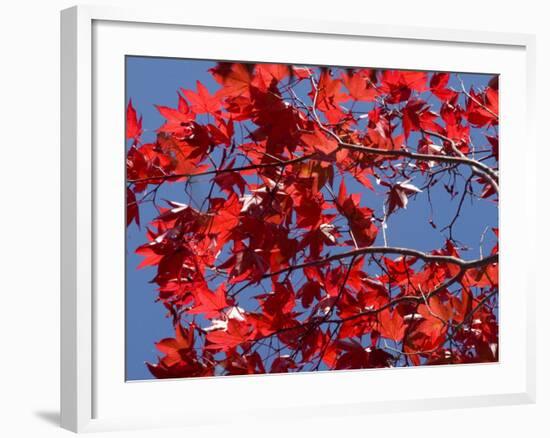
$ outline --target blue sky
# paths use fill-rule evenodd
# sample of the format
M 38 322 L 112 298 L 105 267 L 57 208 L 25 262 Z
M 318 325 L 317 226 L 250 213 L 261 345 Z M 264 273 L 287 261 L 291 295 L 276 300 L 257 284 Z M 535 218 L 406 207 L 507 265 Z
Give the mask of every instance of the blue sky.
M 162 338 L 172 336 L 173 332 L 170 319 L 166 318 L 166 308 L 155 301 L 156 294 L 155 285 L 149 282 L 154 276 L 154 268 L 135 269 L 142 259 L 134 253 L 135 248 L 146 241 L 143 226 L 155 217 L 156 210 L 149 204 L 140 207 L 142 229 L 133 224 L 127 230 L 126 276 L 126 376 L 128 380 L 147 379 L 152 378 L 145 365 L 145 361 L 155 362 L 158 353 L 154 344 Z M 177 91 L 180 87 L 196 90 L 196 79 L 212 90 L 217 89 L 218 85 L 207 71 L 216 62 L 206 61 L 144 57 L 126 57 L 126 104 L 130 97 L 137 112 L 143 116 L 143 142 L 155 141 L 155 130 L 165 121 L 155 108 L 154 104 L 177 107 Z M 431 214 L 429 202 L 425 192 L 409 203 L 409 207 L 392 215 L 388 222 L 388 244 L 428 251 L 439 248 L 444 244 L 445 236 L 438 230 L 449 223 L 456 211 L 458 199 L 451 200 L 447 192 L 440 186 L 431 192 L 434 219 L 439 229 L 434 229 L 427 224 Z M 472 249 L 463 252 L 464 258 L 477 258 L 479 254 L 479 240 L 486 227 L 497 227 L 498 217 L 494 202 L 484 201 L 472 205 L 466 202 L 459 220 L 455 226 L 455 236 Z M 382 188 L 373 193 L 352 180 L 345 180 L 349 192 L 361 192 L 363 196 L 361 204 L 377 210 L 381 210 L 385 197 Z M 166 199 L 188 203 L 188 199 L 179 186 L 165 184 L 159 192 L 158 199 Z M 461 73 L 461 77 L 468 89 L 470 85 L 476 87 L 486 85 L 490 77 L 485 75 Z M 210 185 L 198 183 L 192 185 L 193 198 L 200 199 L 205 196 Z M 486 141 L 474 130 L 472 136 L 475 143 L 486 146 Z M 486 252 L 494 243 L 493 236 L 488 234 L 484 247 Z M 458 80 L 454 77 L 450 85 L 459 90 Z M 382 233 L 379 233 L 376 244 L 382 244 Z M 415 144 L 415 137 L 411 136 L 411 144 Z M 435 109 L 437 111 L 437 102 L 432 100 Z M 297 93 L 307 91 L 305 87 Z

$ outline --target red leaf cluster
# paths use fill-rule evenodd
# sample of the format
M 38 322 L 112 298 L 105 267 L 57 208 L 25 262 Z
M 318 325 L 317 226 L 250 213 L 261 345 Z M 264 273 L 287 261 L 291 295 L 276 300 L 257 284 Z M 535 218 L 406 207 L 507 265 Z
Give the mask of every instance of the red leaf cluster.
M 143 225 L 146 238 L 135 251 L 143 258 L 139 268 L 150 268 L 157 295 L 173 322 L 174 336 L 157 342 L 158 362 L 146 364 L 154 377 L 165 378 L 331 369 L 348 369 L 498 361 L 498 245 L 475 261 L 456 235 L 454 224 L 460 220 L 465 197 L 496 206 L 498 178 L 498 82 L 495 78 L 482 88 L 460 89 L 455 74 L 389 70 L 306 67 L 271 64 L 219 63 L 209 71 L 218 86 L 209 88 L 197 79 L 195 90 L 178 89 L 176 107 L 155 106 L 165 122 L 144 132 L 143 122 L 130 100 L 127 109 L 127 225 Z M 428 199 L 433 191 L 448 198 L 449 212 L 459 206 L 450 225 L 441 229 L 442 244 L 427 251 L 390 246 L 387 240 L 393 234 L 391 219 L 409 211 L 417 199 Z M 160 201 L 166 186 L 178 187 L 179 200 Z M 198 181 L 207 189 L 198 200 L 189 188 Z M 411 221 L 410 232 L 422 221 L 437 229 L 432 218 Z M 156 216 L 144 225 L 144 211 Z M 473 155 L 474 142 L 484 143 Z

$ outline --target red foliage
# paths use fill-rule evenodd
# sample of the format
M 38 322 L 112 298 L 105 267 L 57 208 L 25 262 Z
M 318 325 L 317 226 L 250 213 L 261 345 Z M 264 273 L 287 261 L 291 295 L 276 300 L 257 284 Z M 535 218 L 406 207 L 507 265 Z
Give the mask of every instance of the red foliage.
M 211 91 L 198 80 L 195 90 L 180 89 L 177 107 L 156 106 L 165 121 L 156 131 L 156 140 L 145 144 L 141 118 L 129 100 L 126 119 L 127 157 L 127 225 L 146 226 L 147 240 L 135 251 L 144 257 L 140 267 L 153 267 L 158 296 L 173 321 L 175 337 L 158 341 L 159 362 L 147 365 L 154 377 L 165 378 L 331 369 L 346 369 L 498 361 L 498 246 L 477 260 L 461 258 L 466 250 L 453 227 L 460 218 L 464 197 L 496 206 L 498 195 L 498 80 L 492 79 L 484 89 L 458 89 L 452 86 L 453 74 L 371 69 L 339 69 L 263 64 L 220 63 L 209 71 L 219 87 Z M 389 220 L 406 209 L 409 203 L 436 190 L 448 195 L 452 222 L 442 229 L 442 247 L 423 252 L 413 248 L 390 247 L 386 242 Z M 198 178 L 211 184 L 208 194 L 200 203 L 189 195 L 188 204 L 169 201 L 159 207 L 156 195 L 165 185 L 178 184 L 183 190 Z M 145 225 L 139 211 L 150 201 L 159 209 L 155 219 Z M 473 154 L 472 131 L 485 140 L 484 153 Z M 433 228 L 439 228 L 431 218 L 425 222 Z

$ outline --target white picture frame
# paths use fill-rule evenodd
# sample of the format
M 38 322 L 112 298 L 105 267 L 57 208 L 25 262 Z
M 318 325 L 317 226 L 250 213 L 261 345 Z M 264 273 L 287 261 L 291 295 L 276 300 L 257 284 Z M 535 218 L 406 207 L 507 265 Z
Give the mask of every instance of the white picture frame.
M 121 243 L 121 235 L 102 213 L 107 205 L 116 207 L 118 191 L 108 189 L 120 181 L 119 160 L 124 158 L 122 152 L 111 152 L 103 146 L 118 138 L 123 121 L 122 102 L 109 114 L 101 110 L 111 103 L 103 96 L 120 96 L 123 79 L 117 66 L 121 54 L 135 54 L 139 43 L 148 54 L 171 55 L 170 48 L 162 48 L 155 34 L 199 33 L 201 38 L 194 40 L 195 51 L 210 50 L 209 57 L 224 59 L 208 41 L 231 36 L 237 41 L 250 35 L 266 44 L 302 38 L 336 44 L 364 44 L 407 45 L 442 54 L 430 64 L 432 69 L 474 68 L 479 61 L 479 72 L 486 72 L 488 59 L 493 59 L 497 74 L 509 69 L 510 92 L 503 91 L 504 106 L 510 105 L 510 117 L 503 117 L 503 138 L 522 140 L 524 154 L 536 154 L 533 130 L 535 41 L 533 35 L 421 28 L 266 17 L 245 17 L 230 21 L 209 11 L 201 16 L 191 14 L 183 8 L 179 11 L 165 11 L 152 7 L 146 10 L 79 6 L 62 11 L 61 18 L 61 312 L 61 426 L 76 432 L 199 424 L 213 418 L 220 422 L 248 419 L 265 420 L 276 414 L 280 423 L 285 417 L 363 414 L 371 412 L 531 403 L 535 398 L 535 270 L 519 256 L 502 257 L 502 275 L 519 294 L 503 294 L 503 347 L 507 344 L 507 336 L 513 336 L 517 351 L 504 350 L 501 362 L 495 365 L 449 366 L 442 370 L 427 366 L 417 370 L 361 371 L 330 373 L 307 373 L 303 375 L 217 378 L 158 382 L 125 383 L 120 373 L 121 324 L 114 322 L 118 316 L 123 322 L 118 288 L 112 303 L 101 294 L 104 281 L 113 279 L 123 257 L 105 243 L 107 234 L 110 241 Z M 535 170 L 515 160 L 519 171 L 507 174 L 508 161 L 505 140 L 503 144 L 501 221 L 504 227 L 501 247 L 536 252 Z M 168 412 L 160 406 L 147 405 L 146 400 L 156 400 L 171 387 L 184 385 L 198 400 L 205 402 L 214 394 L 243 393 L 231 411 L 223 413 L 220 403 L 209 405 L 209 418 L 200 402 L 181 409 Z M 420 393 L 413 388 L 400 390 L 400 384 L 385 386 L 388 396 L 375 386 L 378 380 L 410 381 L 412 372 L 415 379 L 444 379 L 453 376 L 456 387 L 446 388 L 437 383 Z M 257 396 L 259 385 L 272 392 L 270 404 L 262 407 L 245 401 L 246 396 Z M 281 394 L 285 387 L 289 390 L 294 387 L 310 391 L 300 403 L 286 403 Z M 262 55 L 234 53 L 228 59 L 281 60 L 281 53 L 274 50 Z M 449 50 L 487 54 L 478 61 L 452 61 Z M 323 63 L 321 58 L 345 62 L 345 54 L 335 51 L 331 54 L 313 54 L 301 62 Z M 360 379 L 368 382 L 373 391 L 368 396 L 345 391 L 357 385 Z M 481 375 L 478 393 L 459 383 L 473 375 Z M 404 56 L 397 68 L 420 68 Z M 507 305 L 519 309 L 513 316 L 517 319 L 507 323 Z M 288 62 L 299 62 L 299 52 L 288 49 Z M 110 59 L 116 60 L 108 77 L 102 69 Z M 505 268 L 513 263 L 517 267 L 509 279 Z M 112 353 L 115 358 L 111 368 L 104 358 Z M 132 400 L 140 400 L 143 411 L 132 405 Z M 145 32 L 148 37 L 147 49 L 141 38 Z M 319 386 L 330 396 L 322 399 Z M 519 209 L 516 201 L 531 207 Z

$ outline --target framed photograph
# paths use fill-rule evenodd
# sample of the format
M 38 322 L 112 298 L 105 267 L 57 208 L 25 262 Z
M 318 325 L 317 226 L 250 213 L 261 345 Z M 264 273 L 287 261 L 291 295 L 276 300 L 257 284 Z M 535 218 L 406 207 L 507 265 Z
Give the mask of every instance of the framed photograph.
M 533 36 L 256 17 L 230 22 L 209 13 L 201 17 L 170 11 L 76 7 L 62 11 L 62 412 L 62 426 L 73 431 L 91 431 L 240 421 L 276 419 L 422 409 L 534 402 L 534 271 L 525 254 L 535 254 L 535 174 L 527 159 L 536 155 L 530 113 L 534 105 Z

